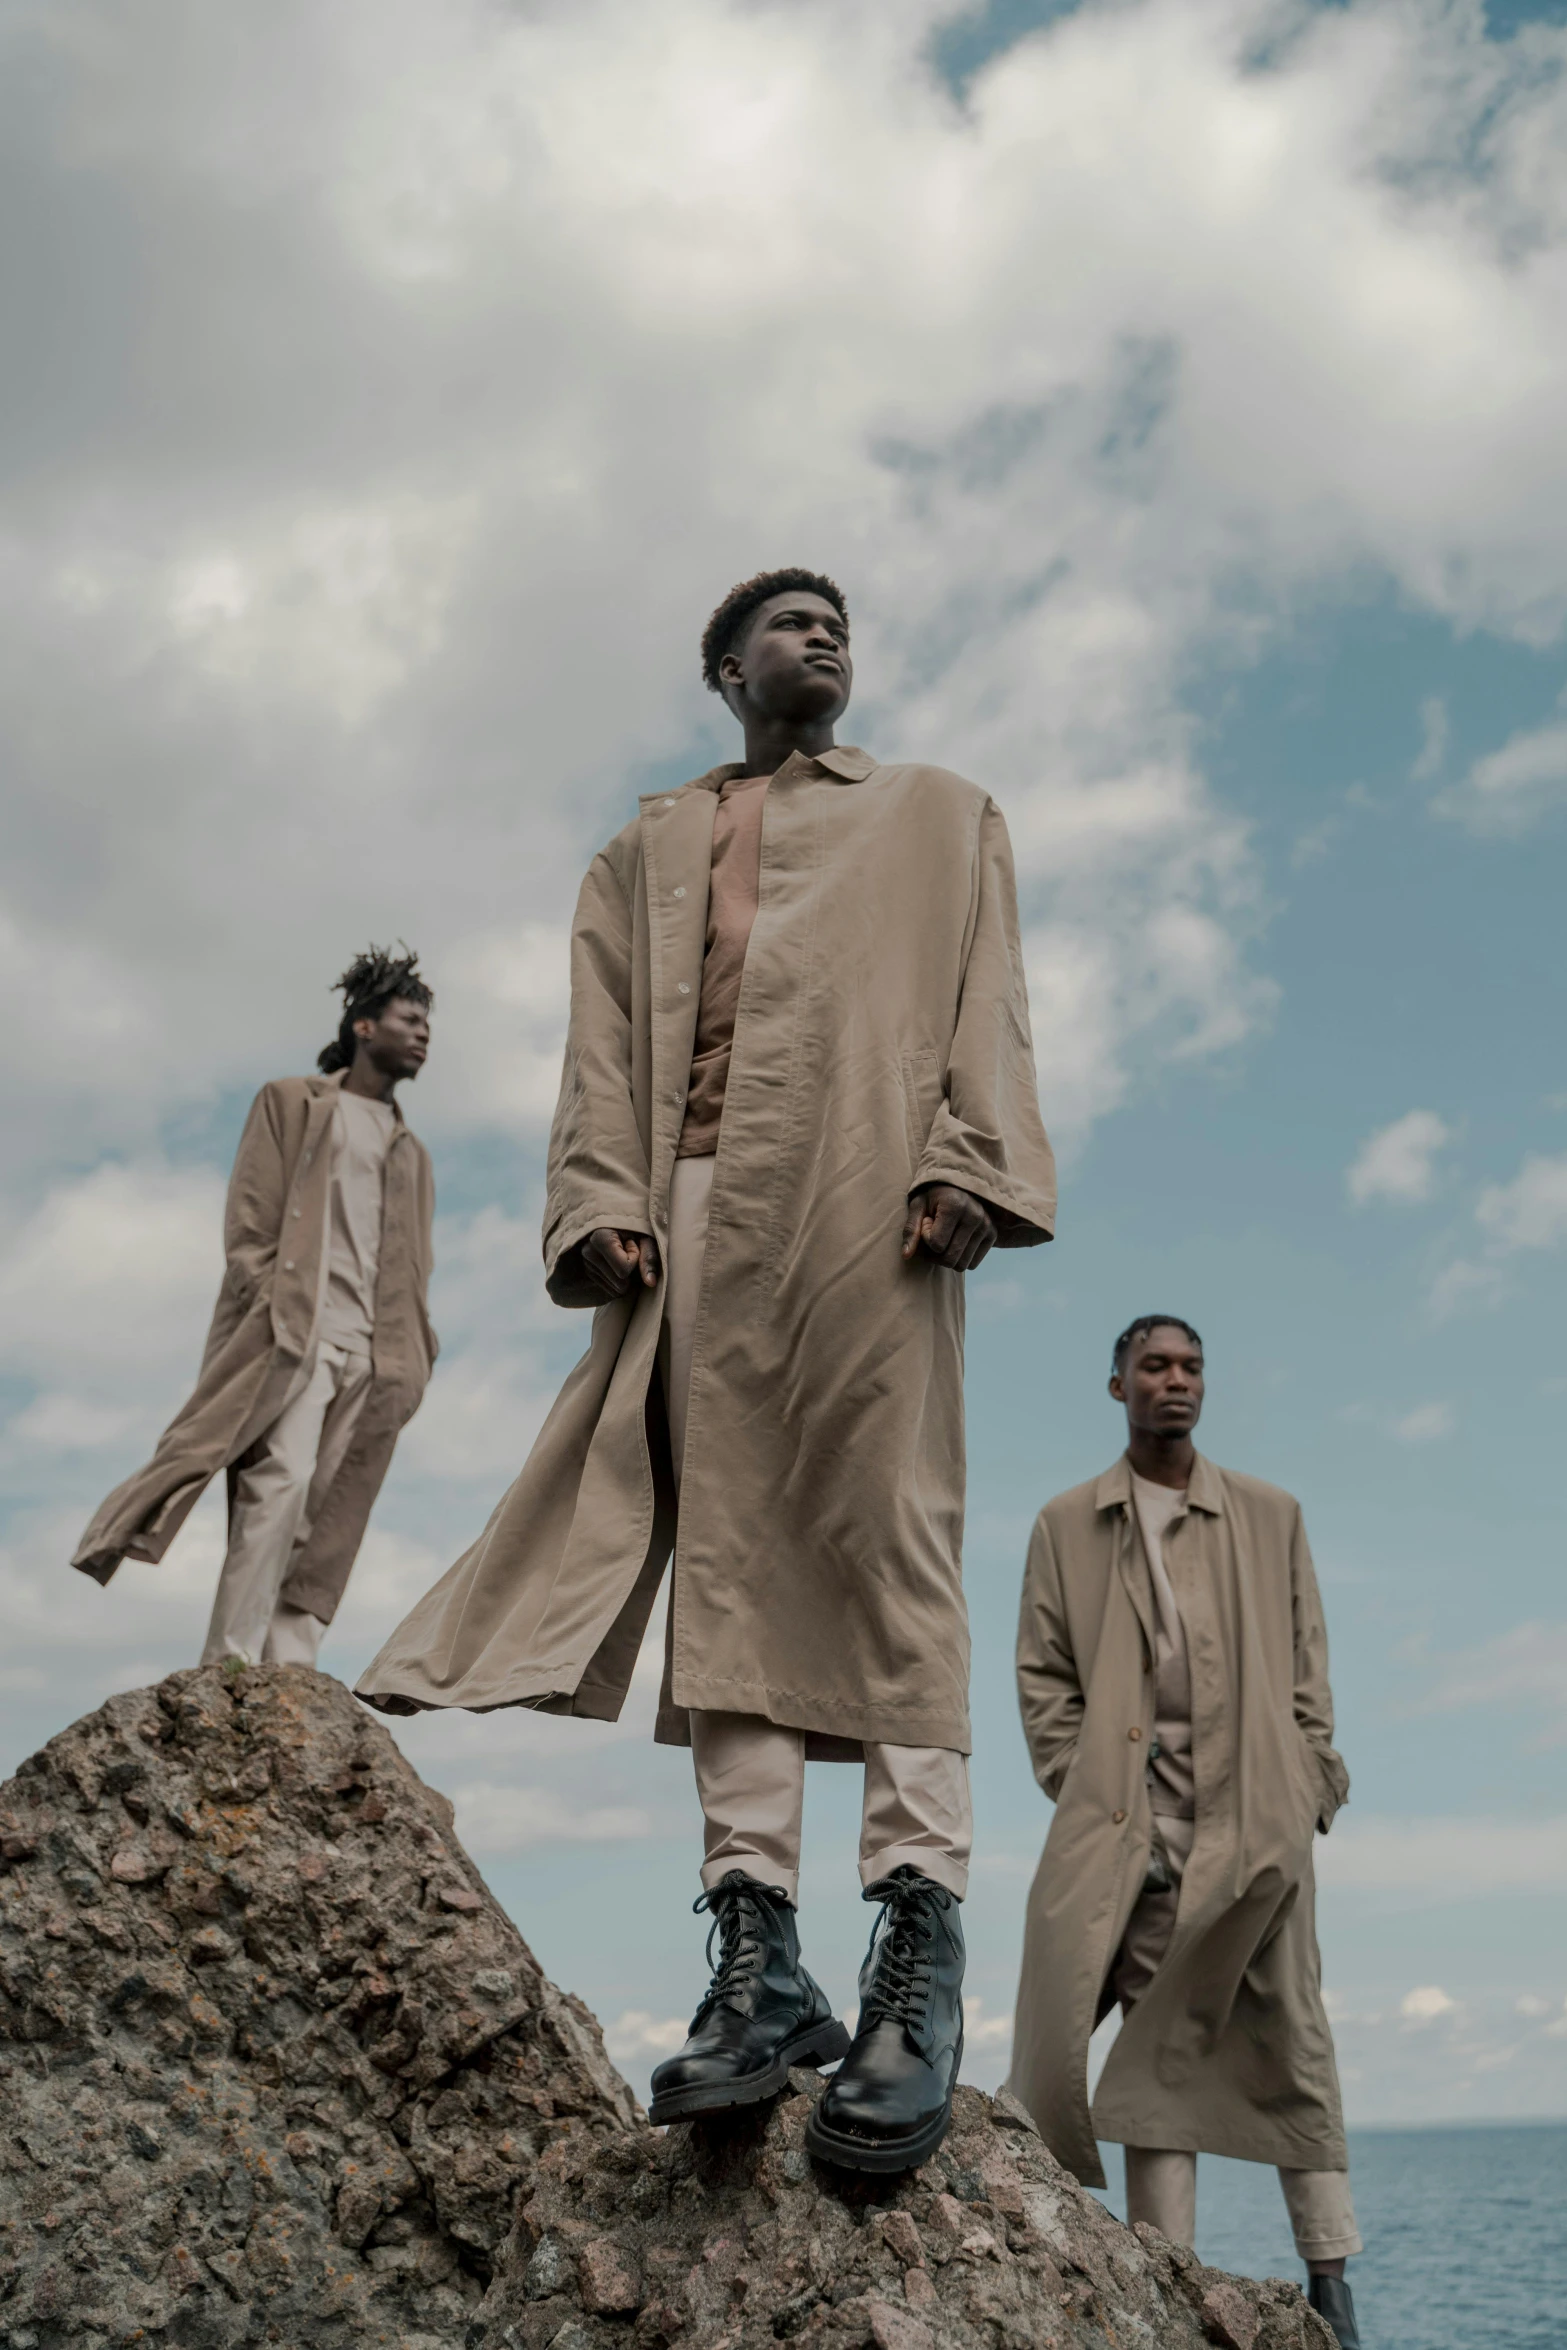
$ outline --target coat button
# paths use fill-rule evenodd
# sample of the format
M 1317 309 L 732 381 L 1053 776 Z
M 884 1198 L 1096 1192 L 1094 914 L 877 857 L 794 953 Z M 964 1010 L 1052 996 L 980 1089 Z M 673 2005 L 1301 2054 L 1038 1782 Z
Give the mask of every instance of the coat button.
M 1118 1809 L 1112 1813 L 1112 1823 L 1118 1825 L 1125 1823 L 1127 1815 L 1126 1810 Z
M 294 1219 L 298 1220 L 302 1214 L 302 1210 L 296 1206 L 292 1211 Z
M 672 893 L 675 900 L 683 900 L 687 894 L 685 886 L 677 886 Z
M 673 808 L 676 804 L 673 797 L 666 797 L 662 803 L 665 808 Z
M 291 1273 L 295 1268 L 295 1260 L 286 1260 L 284 1264 L 284 1270 Z
M 678 991 L 681 995 L 689 995 L 691 991 L 690 983 L 684 982 L 677 983 Z
M 1128 1737 L 1131 1742 L 1139 1742 L 1142 1736 L 1142 1732 L 1140 1728 L 1134 1727 L 1128 1731 Z

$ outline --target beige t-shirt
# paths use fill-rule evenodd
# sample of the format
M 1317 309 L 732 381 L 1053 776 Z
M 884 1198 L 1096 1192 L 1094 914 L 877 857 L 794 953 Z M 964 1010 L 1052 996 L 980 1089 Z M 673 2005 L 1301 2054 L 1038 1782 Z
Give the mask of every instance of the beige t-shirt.
M 1133 1471 L 1131 1479 L 1133 1498 L 1150 1575 L 1156 1620 L 1155 1703 L 1157 1751 L 1150 1759 L 1148 1774 L 1151 1807 L 1156 1814 L 1187 1820 L 1195 1818 L 1195 1789 L 1192 1750 L 1190 1673 L 1184 1627 L 1162 1557 L 1162 1540 L 1170 1524 L 1186 1510 L 1187 1491 L 1149 1482 Z
M 758 910 L 762 827 L 768 777 L 732 777 L 720 787 L 713 834 L 705 950 L 686 1111 L 677 1147 L 680 1158 L 716 1154 L 749 937 Z
M 319 1326 L 320 1340 L 353 1352 L 369 1352 L 374 1323 L 383 1209 L 385 1162 L 398 1123 L 392 1104 L 342 1092 L 335 1107 L 332 1127 L 329 1226 L 326 1280 Z

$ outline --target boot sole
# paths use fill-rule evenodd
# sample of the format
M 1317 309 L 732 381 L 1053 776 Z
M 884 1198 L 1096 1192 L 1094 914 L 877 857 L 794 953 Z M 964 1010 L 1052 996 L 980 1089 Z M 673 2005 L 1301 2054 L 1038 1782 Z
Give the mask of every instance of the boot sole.
M 786 2086 L 789 2072 L 795 2066 L 813 2067 L 837 2062 L 847 2055 L 851 2044 L 846 2027 L 835 2017 L 786 2042 L 769 2067 L 723 2082 L 676 2091 L 655 2099 L 649 2110 L 649 2120 L 656 2126 L 702 2114 L 753 2104 L 780 2092 Z
M 805 2147 L 810 2156 L 839 2168 L 880 2175 L 898 2174 L 917 2168 L 937 2150 L 950 2129 L 952 2104 L 963 2052 L 961 2041 L 954 2059 L 952 2080 L 942 2110 L 921 2128 L 898 2137 L 875 2139 L 837 2130 L 820 2119 L 820 2106 L 813 2108 L 805 2129 Z

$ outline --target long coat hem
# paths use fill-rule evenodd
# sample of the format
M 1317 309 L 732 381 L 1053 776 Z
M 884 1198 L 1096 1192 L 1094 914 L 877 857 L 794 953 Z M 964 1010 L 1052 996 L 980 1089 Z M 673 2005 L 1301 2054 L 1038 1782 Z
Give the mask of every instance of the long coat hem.
M 763 1682 L 677 1674 L 674 1685 L 674 1706 L 661 1714 L 657 1742 L 687 1744 L 690 1736 L 675 1725 L 690 1710 L 722 1711 L 760 1717 L 777 1726 L 797 1730 L 829 1741 L 947 1749 L 967 1754 L 973 1749 L 968 1714 L 917 1707 L 826 1704 L 795 1691 L 781 1690 Z
M 1096 2100 L 1091 2111 L 1095 2138 L 1106 2143 L 1191 2152 L 1285 2168 L 1311 2171 L 1348 2172 L 1348 2152 L 1342 2137 L 1326 2139 L 1288 2132 L 1274 2120 L 1256 2130 L 1218 2125 L 1197 2129 L 1188 2120 L 1133 2121 L 1114 2112 L 1104 2113 Z M 1106 2184 L 1103 2177 L 1083 2184 Z

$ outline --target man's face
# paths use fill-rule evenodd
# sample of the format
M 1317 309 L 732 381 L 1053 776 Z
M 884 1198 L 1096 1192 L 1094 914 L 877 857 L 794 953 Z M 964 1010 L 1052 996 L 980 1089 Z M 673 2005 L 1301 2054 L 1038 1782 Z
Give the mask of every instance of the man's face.
M 376 1018 L 355 1021 L 355 1035 L 365 1047 L 375 1068 L 384 1076 L 397 1080 L 415 1079 L 427 1057 L 430 1039 L 430 1022 L 427 1007 L 408 997 L 394 997 Z
M 1125 1404 L 1129 1428 L 1161 1436 L 1187 1435 L 1198 1424 L 1204 1396 L 1204 1369 L 1201 1348 L 1174 1325 L 1159 1325 L 1133 1339 L 1123 1370 L 1109 1382 L 1111 1395 Z
M 848 704 L 853 675 L 847 624 L 830 601 L 811 591 L 786 591 L 766 601 L 752 614 L 744 639 L 720 662 L 720 675 L 730 707 L 742 718 L 748 708 L 763 716 L 791 721 L 834 722 Z

